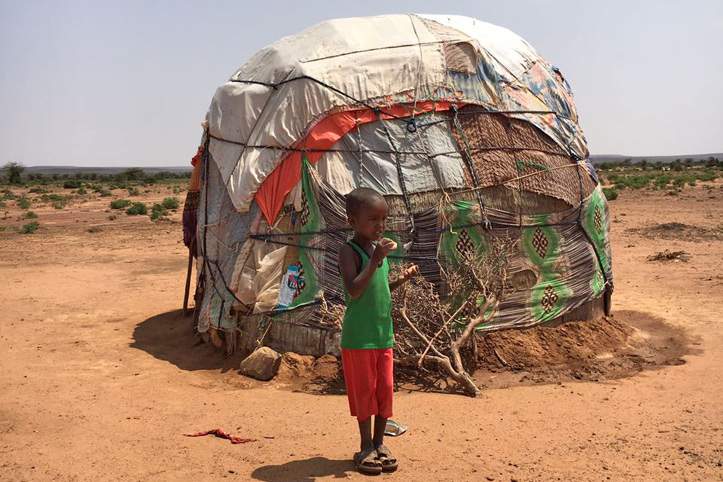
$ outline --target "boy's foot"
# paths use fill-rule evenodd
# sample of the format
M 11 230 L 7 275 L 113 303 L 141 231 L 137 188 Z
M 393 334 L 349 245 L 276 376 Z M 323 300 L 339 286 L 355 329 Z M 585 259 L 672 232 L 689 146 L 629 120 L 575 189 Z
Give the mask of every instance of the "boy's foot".
M 359 472 L 370 474 L 378 474 L 383 471 L 382 464 L 378 457 L 377 451 L 372 449 L 359 452 L 354 454 L 353 460 L 356 467 Z
M 390 450 L 384 445 L 380 445 L 375 449 L 378 455 L 378 459 L 381 464 L 382 470 L 386 472 L 390 472 L 396 470 L 398 467 L 398 462 L 396 458 L 392 455 Z

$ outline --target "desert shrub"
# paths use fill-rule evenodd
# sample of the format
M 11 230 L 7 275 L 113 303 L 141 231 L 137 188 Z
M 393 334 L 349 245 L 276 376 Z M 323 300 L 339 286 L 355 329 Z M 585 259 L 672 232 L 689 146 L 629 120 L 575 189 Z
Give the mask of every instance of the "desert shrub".
M 24 225 L 20 228 L 18 232 L 21 234 L 31 234 L 40 228 L 39 222 L 35 221 L 30 222 Z
M 706 182 L 713 181 L 719 176 L 716 173 L 710 170 L 705 170 L 696 174 L 697 181 L 698 180 Z
M 130 186 L 132 187 L 128 187 L 127 190 L 130 196 L 137 196 L 141 193 L 139 191 L 136 187 Z
M 99 192 L 101 198 L 102 197 L 109 197 L 112 195 L 110 191 L 108 190 L 103 189 Z
M 132 206 L 127 209 L 126 212 L 127 215 L 146 215 L 148 211 L 146 204 L 141 202 L 137 202 L 132 204 Z
M 127 189 L 128 185 L 126 182 L 113 182 L 115 183 L 110 183 L 108 187 L 110 190 L 117 189 Z
M 167 215 L 167 211 L 162 204 L 154 203 L 151 210 L 150 219 L 156 221 L 163 219 L 163 217 Z
M 675 187 L 680 189 L 684 187 L 687 182 L 687 177 L 683 176 L 678 176 L 673 179 L 673 184 Z
M 28 198 L 23 196 L 23 197 L 18 198 L 17 203 L 18 207 L 25 210 L 25 209 L 29 209 L 30 205 L 30 201 Z
M 176 210 L 179 208 L 180 204 L 180 199 L 176 197 L 167 197 L 162 200 L 162 205 L 165 209 Z
M 68 189 L 77 189 L 81 187 L 83 185 L 77 180 L 65 180 L 63 184 L 63 188 Z
M 619 194 L 617 190 L 613 188 L 603 188 L 603 192 L 606 198 L 610 201 L 617 199 Z
M 62 195 L 54 193 L 50 193 L 46 194 L 43 194 L 39 199 L 43 202 L 50 202 L 58 200 L 67 200 L 67 196 Z
M 654 186 L 657 188 L 661 189 L 665 189 L 671 181 L 673 177 L 667 174 L 659 174 L 654 181 Z
M 27 219 L 33 219 L 38 218 L 38 215 L 32 211 L 29 211 L 25 213 L 24 218 Z
M 0 226 L 0 232 L 4 232 L 6 229 L 6 227 L 4 227 Z
M 64 199 L 58 199 L 51 201 L 51 206 L 55 209 L 62 209 L 66 207 L 67 203 L 67 198 L 62 198 Z
M 132 203 L 130 200 L 122 199 L 118 199 L 110 202 L 110 208 L 113 209 L 125 209 L 132 205 Z
M 113 221 L 117 219 L 117 216 L 114 214 L 110 215 L 109 215 L 107 219 L 110 221 Z
M 103 229 L 99 226 L 91 226 L 93 227 L 89 227 L 87 231 L 90 233 L 95 233 L 103 231 L 101 230 Z
M 6 204 L 4 200 L 2 199 L 0 199 L 0 208 L 5 208 L 6 206 Z
M 87 194 L 87 190 L 85 188 L 81 187 L 77 189 L 76 194 L 81 195 L 85 195 Z
M 5 200 L 12 200 L 16 198 L 16 197 L 11 190 L 6 188 L 2 190 L 2 198 Z
M 29 190 L 29 193 L 38 194 L 44 194 L 48 192 L 46 189 L 39 187 L 34 187 Z

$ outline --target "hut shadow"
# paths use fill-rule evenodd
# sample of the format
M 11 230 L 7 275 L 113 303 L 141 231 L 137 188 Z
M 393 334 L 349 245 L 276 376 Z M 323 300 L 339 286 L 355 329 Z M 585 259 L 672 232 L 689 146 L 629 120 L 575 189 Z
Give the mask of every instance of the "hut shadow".
M 251 477 L 256 480 L 267 482 L 313 482 L 318 478 L 332 476 L 336 479 L 346 479 L 350 472 L 356 472 L 352 460 L 331 460 L 324 457 L 313 457 L 305 460 L 295 460 L 279 465 L 268 465 L 257 468 L 251 473 Z
M 199 344 L 199 340 L 194 336 L 192 326 L 193 316 L 182 316 L 182 310 L 179 309 L 151 317 L 139 323 L 135 328 L 133 334 L 133 341 L 129 346 L 146 352 L 158 359 L 169 362 L 181 369 L 189 371 L 202 370 L 219 370 L 224 373 L 230 370 L 236 370 L 240 364 L 241 356 L 237 355 L 226 357 L 223 352 L 209 344 Z

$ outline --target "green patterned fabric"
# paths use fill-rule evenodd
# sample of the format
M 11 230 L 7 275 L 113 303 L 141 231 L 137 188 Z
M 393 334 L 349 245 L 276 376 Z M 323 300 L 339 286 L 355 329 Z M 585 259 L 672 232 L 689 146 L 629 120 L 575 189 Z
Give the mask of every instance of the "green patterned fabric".
M 548 222 L 547 216 L 535 216 L 537 222 L 540 226 L 524 228 L 522 234 L 522 244 L 528 260 L 535 266 L 538 273 L 538 281 L 531 289 L 529 299 L 529 308 L 533 318 L 539 322 L 544 322 L 552 320 L 561 314 L 565 307 L 567 299 L 572 295 L 571 291 L 556 268 L 563 254 L 561 250 L 562 238 L 556 226 L 545 226 Z
M 313 249 L 299 249 L 299 282 L 297 286 L 297 290 L 290 308 L 296 307 L 314 301 L 320 293 L 320 284 L 319 275 L 321 271 L 319 267 L 322 261 L 322 255 L 320 251 Z M 323 226 L 323 219 L 321 215 L 313 187 L 310 173 L 311 165 L 305 157 L 303 157 L 302 166 L 302 208 L 297 221 L 300 225 L 299 233 L 310 233 L 320 231 Z M 315 247 L 320 245 L 318 236 L 307 235 L 299 237 L 301 245 Z
M 447 228 L 442 234 L 440 240 L 440 254 L 449 261 L 453 268 L 458 267 L 460 262 L 470 255 L 481 255 L 487 251 L 487 243 L 483 235 L 482 228 L 479 224 L 481 218 L 478 204 L 466 201 L 455 201 L 446 208 Z
M 610 259 L 607 253 L 607 218 L 602 189 L 598 186 L 593 192 L 588 201 L 584 209 L 583 227 L 588 235 L 591 239 L 600 258 L 600 261 L 606 273 L 611 271 Z

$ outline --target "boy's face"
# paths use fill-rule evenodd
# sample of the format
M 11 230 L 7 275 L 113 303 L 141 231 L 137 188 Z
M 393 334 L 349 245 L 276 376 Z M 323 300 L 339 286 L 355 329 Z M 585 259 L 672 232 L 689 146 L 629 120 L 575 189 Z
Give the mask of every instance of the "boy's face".
M 349 215 L 348 220 L 350 224 L 354 229 L 356 235 L 374 241 L 381 239 L 382 235 L 386 230 L 386 226 L 388 206 L 384 199 L 375 199 L 360 206 L 355 214 Z

